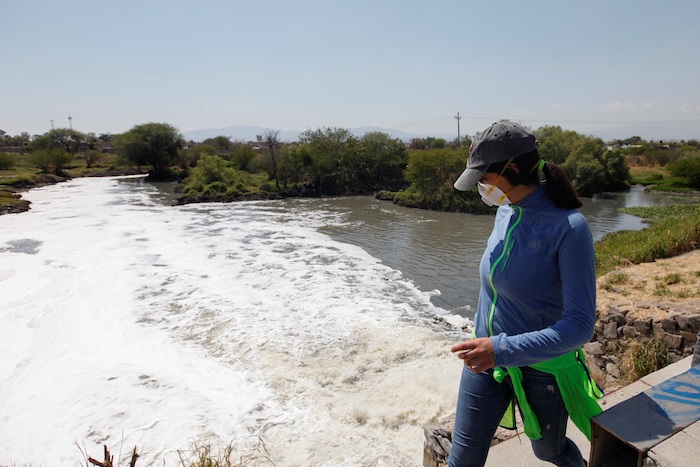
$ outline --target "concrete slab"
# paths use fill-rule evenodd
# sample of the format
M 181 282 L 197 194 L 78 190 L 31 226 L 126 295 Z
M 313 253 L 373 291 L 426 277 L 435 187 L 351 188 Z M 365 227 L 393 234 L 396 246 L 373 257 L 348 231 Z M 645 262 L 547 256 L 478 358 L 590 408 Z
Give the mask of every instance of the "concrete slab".
M 694 424 L 651 449 L 648 454 L 648 457 L 655 462 L 658 467 L 692 466 L 700 464 L 700 423 L 697 422 Z
M 668 365 L 665 367 L 640 379 L 640 381 L 650 386 L 655 386 L 690 369 L 692 361 L 692 356 L 689 356 L 675 363 Z
M 600 401 L 601 407 L 605 410 L 621 402 L 637 395 L 650 388 L 651 387 L 640 380 L 611 392 L 606 393 L 602 400 Z

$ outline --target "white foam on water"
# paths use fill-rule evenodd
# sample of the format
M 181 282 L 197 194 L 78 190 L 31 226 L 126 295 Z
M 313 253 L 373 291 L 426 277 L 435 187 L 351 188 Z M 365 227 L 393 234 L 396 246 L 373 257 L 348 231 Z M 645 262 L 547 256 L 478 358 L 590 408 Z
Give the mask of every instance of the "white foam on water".
M 459 327 L 463 320 L 431 305 L 429 295 L 358 247 L 338 242 L 317 231 L 322 226 L 345 222 L 341 214 L 285 201 L 163 207 L 152 200 L 153 188 L 133 180 L 85 179 L 33 190 L 24 196 L 33 202 L 31 212 L 0 219 L 0 464 L 30 462 L 36 465 L 78 465 L 86 462 L 74 442 L 98 459 L 104 443 L 125 459 L 135 445 L 143 454 L 137 465 L 176 464 L 178 449 L 188 449 L 193 441 L 211 440 L 216 446 L 231 443 L 251 457 L 251 465 L 316 465 L 422 465 L 423 425 L 453 411 L 461 365 L 449 352 L 450 342 L 461 335 L 444 331 L 441 319 Z

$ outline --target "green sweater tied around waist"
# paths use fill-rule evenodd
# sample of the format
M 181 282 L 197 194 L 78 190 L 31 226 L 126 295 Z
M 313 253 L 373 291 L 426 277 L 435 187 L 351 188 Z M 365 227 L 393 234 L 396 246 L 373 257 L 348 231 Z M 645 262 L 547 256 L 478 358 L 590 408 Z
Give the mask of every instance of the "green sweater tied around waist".
M 603 412 L 597 401 L 603 397 L 603 392 L 592 378 L 586 365 L 583 351 L 581 347 L 564 355 L 535 364 L 529 365 L 533 369 L 554 375 L 567 411 L 572 421 L 590 441 L 591 437 L 591 429 L 590 418 Z M 510 376 L 516 398 L 522 414 L 525 434 L 532 440 L 541 439 L 541 429 L 536 416 L 527 400 L 522 384 L 523 375 L 520 367 L 498 368 L 494 369 L 493 377 L 498 382 L 503 382 L 506 376 Z M 510 405 L 499 425 L 505 428 L 515 429 L 515 414 L 513 400 Z

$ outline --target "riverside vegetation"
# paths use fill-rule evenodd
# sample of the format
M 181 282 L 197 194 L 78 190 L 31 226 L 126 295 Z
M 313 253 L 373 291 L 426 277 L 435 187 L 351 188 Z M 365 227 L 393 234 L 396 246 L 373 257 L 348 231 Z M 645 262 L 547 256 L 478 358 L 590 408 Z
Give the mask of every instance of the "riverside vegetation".
M 72 177 L 147 173 L 153 179 L 178 181 L 182 195 L 180 203 L 300 196 L 371 195 L 405 206 L 460 212 L 490 213 L 475 191 L 461 194 L 451 187 L 465 165 L 470 136 L 451 143 L 438 138 L 413 139 L 408 145 L 383 133 L 369 133 L 360 138 L 341 128 L 322 128 L 303 132 L 298 143 L 279 142 L 276 132 L 267 132 L 261 142 L 232 142 L 224 135 L 198 143 L 182 141 L 178 131 L 168 124 L 144 124 L 121 135 L 87 135 L 62 128 L 31 139 L 27 134 L 10 138 L 0 130 L 0 213 L 27 211 L 30 204 L 21 199 L 21 191 L 39 185 L 60 182 Z M 638 136 L 606 145 L 602 140 L 550 125 L 535 130 L 543 157 L 563 167 L 582 196 L 627 189 L 631 184 L 645 184 L 648 189 L 692 193 L 700 189 L 700 144 L 694 140 L 670 144 L 643 141 Z M 700 240 L 700 203 L 649 208 L 631 208 L 624 211 L 645 219 L 649 226 L 641 231 L 611 233 L 595 244 L 599 291 L 618 293 L 627 286 L 641 292 L 626 272 L 628 266 L 677 256 L 696 249 Z M 189 451 L 178 451 L 182 466 L 224 466 L 272 463 L 263 450 L 239 453 L 234 442 L 222 448 L 202 442 Z M 617 350 L 631 381 L 668 364 L 668 348 L 655 338 L 642 343 L 634 339 L 621 339 Z M 697 287 L 673 293 L 672 285 L 688 280 L 677 273 L 670 272 L 656 281 L 655 295 L 676 293 L 683 299 L 699 297 Z M 700 278 L 700 269 L 689 273 Z M 105 463 L 110 460 L 105 450 Z
M 17 211 L 16 187 L 25 188 L 51 174 L 61 178 L 99 174 L 132 173 L 147 170 L 149 179 L 180 181 L 181 203 L 298 196 L 375 195 L 404 206 L 456 212 L 488 213 L 493 211 L 482 204 L 476 189 L 465 193 L 453 190 L 452 183 L 463 170 L 471 140 L 469 136 L 450 142 L 440 138 L 415 138 L 408 144 L 379 131 L 358 137 L 343 128 L 322 128 L 304 131 L 297 142 L 281 142 L 276 131 L 268 131 L 255 142 L 231 141 L 223 135 L 198 143 L 184 141 L 178 130 L 167 123 L 148 123 L 135 126 L 124 134 L 84 134 L 72 129 L 56 129 L 31 138 L 26 133 L 12 138 L 0 130 L 0 153 L 4 144 L 17 153 L 0 154 L 0 182 L 4 186 L 3 205 Z M 600 138 L 584 135 L 556 126 L 544 126 L 535 130 L 542 156 L 563 168 L 581 196 L 625 190 L 634 182 L 674 191 L 692 191 L 700 188 L 700 142 L 692 140 L 671 144 L 643 141 L 638 136 L 606 145 Z M 636 167 L 637 179 L 632 178 L 630 166 Z

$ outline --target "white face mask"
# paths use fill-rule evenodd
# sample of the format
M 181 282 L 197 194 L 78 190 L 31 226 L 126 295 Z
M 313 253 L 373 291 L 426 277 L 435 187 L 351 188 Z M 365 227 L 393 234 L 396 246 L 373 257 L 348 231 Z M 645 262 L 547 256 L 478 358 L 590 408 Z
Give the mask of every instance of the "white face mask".
M 483 202 L 489 206 L 499 206 L 508 204 L 512 204 L 505 193 L 499 188 L 495 185 L 491 185 L 478 182 L 478 191 L 481 196 Z

